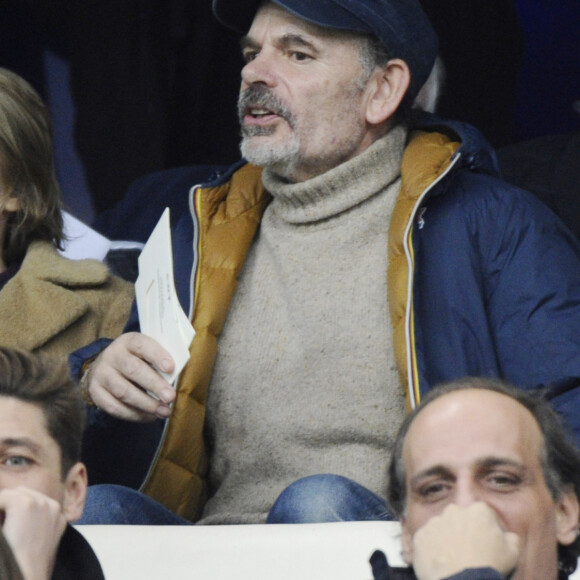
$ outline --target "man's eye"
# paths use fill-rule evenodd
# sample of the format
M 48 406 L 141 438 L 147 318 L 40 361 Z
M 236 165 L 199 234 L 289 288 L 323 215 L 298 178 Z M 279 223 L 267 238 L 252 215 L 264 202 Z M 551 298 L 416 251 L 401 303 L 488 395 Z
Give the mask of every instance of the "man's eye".
M 23 456 L 18 456 L 17 455 L 13 456 L 7 457 L 4 463 L 8 466 L 15 467 L 19 467 L 26 466 L 32 464 L 32 460 L 28 458 Z
M 248 63 L 254 60 L 256 57 L 258 53 L 257 51 L 245 51 L 242 56 L 245 62 Z
M 418 491 L 421 498 L 428 501 L 436 501 L 444 497 L 448 489 L 447 485 L 438 481 L 437 483 L 431 483 L 420 487 Z
M 516 475 L 511 474 L 499 473 L 492 473 L 487 476 L 486 480 L 492 487 L 501 491 L 509 491 L 517 487 L 522 481 L 520 477 Z
M 303 62 L 311 59 L 312 57 L 309 55 L 303 52 L 295 51 L 293 51 L 289 53 L 291 58 L 296 61 L 301 62 Z

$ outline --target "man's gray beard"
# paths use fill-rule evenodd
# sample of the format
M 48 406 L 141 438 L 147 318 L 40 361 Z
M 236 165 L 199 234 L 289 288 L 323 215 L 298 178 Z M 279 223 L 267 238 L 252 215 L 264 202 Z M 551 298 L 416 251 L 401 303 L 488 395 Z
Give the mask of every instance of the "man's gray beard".
M 258 166 L 271 168 L 274 172 L 284 177 L 289 177 L 293 172 L 293 168 L 300 162 L 300 142 L 298 137 L 294 134 L 284 143 L 273 146 L 269 143 L 260 143 L 260 137 L 270 135 L 274 132 L 275 128 L 269 127 L 246 127 L 242 132 L 242 140 L 240 145 L 240 149 L 243 156 L 251 163 Z
M 288 181 L 295 181 L 298 170 L 309 172 L 314 175 L 322 173 L 341 163 L 345 160 L 362 137 L 363 127 L 360 128 L 360 134 L 356 133 L 351 134 L 349 139 L 329 155 L 318 159 L 312 159 L 307 161 L 301 151 L 300 131 L 296 119 L 284 102 L 270 92 L 267 88 L 260 85 L 251 87 L 241 94 L 238 101 L 238 112 L 242 129 L 242 140 L 239 148 L 244 158 L 254 165 L 266 167 Z M 274 145 L 261 142 L 261 137 L 267 137 L 273 134 L 276 128 L 269 126 L 243 126 L 243 116 L 246 109 L 249 104 L 267 109 L 278 115 L 287 122 L 292 131 L 290 136 L 286 142 Z M 364 90 L 370 74 L 365 70 L 363 76 L 353 81 L 348 96 L 354 101 Z M 308 130 L 303 127 L 303 132 Z
M 254 85 L 239 95 L 238 104 L 238 113 L 242 127 L 242 140 L 240 146 L 241 153 L 249 162 L 261 167 L 269 167 L 283 176 L 288 175 L 288 171 L 295 167 L 300 158 L 300 139 L 295 133 L 284 143 L 275 145 L 263 143 L 261 137 L 269 137 L 275 132 L 276 128 L 271 126 L 243 126 L 243 117 L 246 109 L 251 104 L 255 107 L 268 109 L 285 121 L 291 129 L 295 128 L 296 121 L 290 110 L 283 101 L 276 96 L 267 88 L 261 85 Z

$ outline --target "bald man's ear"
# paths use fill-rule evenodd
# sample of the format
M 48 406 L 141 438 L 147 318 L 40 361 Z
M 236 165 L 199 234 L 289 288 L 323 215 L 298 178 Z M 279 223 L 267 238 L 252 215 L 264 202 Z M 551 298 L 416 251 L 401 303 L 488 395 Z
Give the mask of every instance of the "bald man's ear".
M 63 502 L 63 514 L 67 522 L 73 522 L 80 518 L 82 514 L 85 502 L 88 483 L 88 479 L 86 467 L 79 462 L 71 467 L 65 479 L 65 488 Z
M 578 535 L 578 529 L 580 517 L 580 511 L 579 502 L 574 489 L 570 488 L 562 493 L 556 501 L 556 525 L 558 542 L 563 545 L 568 545 L 572 544 Z
M 405 61 L 398 59 L 393 59 L 388 62 L 386 66 L 381 68 L 377 68 L 371 77 L 367 86 L 366 121 L 372 125 L 380 125 L 394 114 L 403 100 L 410 83 L 410 73 L 409 68 Z

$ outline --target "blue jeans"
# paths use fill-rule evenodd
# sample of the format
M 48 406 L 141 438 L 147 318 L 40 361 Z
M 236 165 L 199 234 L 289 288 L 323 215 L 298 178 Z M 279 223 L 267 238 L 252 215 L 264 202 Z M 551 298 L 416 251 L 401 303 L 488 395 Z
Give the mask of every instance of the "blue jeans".
M 165 507 L 147 496 L 133 489 L 121 486 L 109 484 L 89 486 L 83 515 L 74 524 L 104 524 L 127 525 L 192 525 L 189 521 L 175 514 Z
M 382 520 L 393 520 L 384 499 L 352 480 L 341 476 L 329 474 L 322 474 L 305 477 L 294 482 L 283 491 L 275 502 L 268 515 L 267 523 L 315 523 L 349 521 Z
M 325 474 L 306 477 L 294 482 L 281 493 L 269 513 L 266 523 L 315 523 L 345 521 L 384 520 L 392 519 L 383 499 L 354 481 L 338 475 Z M 84 512 L 76 524 L 181 525 L 192 525 L 189 521 L 178 516 L 157 502 L 135 490 L 121 486 L 104 484 L 89 487 Z

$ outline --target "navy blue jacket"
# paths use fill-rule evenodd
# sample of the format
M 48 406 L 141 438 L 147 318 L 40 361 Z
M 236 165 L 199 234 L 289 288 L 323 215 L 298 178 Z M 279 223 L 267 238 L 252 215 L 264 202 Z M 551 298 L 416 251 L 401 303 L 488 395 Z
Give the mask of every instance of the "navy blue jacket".
M 448 176 L 436 185 L 421 203 L 413 232 L 415 271 L 413 287 L 414 327 L 419 390 L 423 393 L 440 382 L 467 375 L 500 377 L 524 389 L 548 388 L 547 394 L 580 440 L 580 247 L 577 240 L 555 214 L 530 194 L 497 179 L 494 158 L 473 128 L 454 123 L 449 126 L 460 136 L 462 145 L 456 154 L 458 159 Z M 437 127 L 438 119 L 430 119 L 429 123 Z
M 546 387 L 555 407 L 566 420 L 580 443 L 580 246 L 574 236 L 550 210 L 530 194 L 500 180 L 494 153 L 476 129 L 425 114 L 419 129 L 446 133 L 462 144 L 451 160 L 450 168 L 420 196 L 409 222 L 409 251 L 412 271 L 407 336 L 408 363 L 412 404 L 417 404 L 424 393 L 438 383 L 467 375 L 498 376 L 526 390 Z M 228 169 L 197 167 L 180 168 L 148 176 L 135 183 L 120 206 L 95 225 L 108 237 L 145 241 L 166 206 L 172 207 L 175 280 L 180 301 L 185 311 L 190 312 L 191 273 L 194 260 L 195 221 L 190 203 L 191 187 L 208 180 L 203 187 L 224 184 L 240 164 Z M 73 372 L 78 371 L 80 363 L 103 346 L 94 345 L 71 356 Z M 128 329 L 138 328 L 135 317 Z

